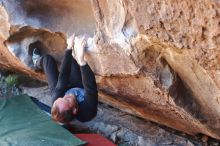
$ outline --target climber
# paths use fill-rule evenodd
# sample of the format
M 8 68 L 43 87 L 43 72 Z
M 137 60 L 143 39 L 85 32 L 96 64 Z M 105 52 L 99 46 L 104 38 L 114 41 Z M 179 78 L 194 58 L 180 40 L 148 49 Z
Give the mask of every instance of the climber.
M 35 68 L 42 68 L 46 75 L 50 91 L 51 91 L 52 97 L 53 102 L 51 112 L 53 120 L 62 123 L 67 123 L 71 121 L 75 118 L 82 122 L 88 121 L 95 117 L 97 113 L 97 105 L 98 101 L 97 88 L 94 74 L 87 63 L 84 58 L 85 51 L 86 41 L 85 37 L 76 37 L 73 35 L 67 40 L 67 48 L 61 66 L 61 70 L 58 74 L 57 64 L 53 57 L 49 55 L 41 55 L 41 48 L 34 48 L 32 52 L 32 58 Z

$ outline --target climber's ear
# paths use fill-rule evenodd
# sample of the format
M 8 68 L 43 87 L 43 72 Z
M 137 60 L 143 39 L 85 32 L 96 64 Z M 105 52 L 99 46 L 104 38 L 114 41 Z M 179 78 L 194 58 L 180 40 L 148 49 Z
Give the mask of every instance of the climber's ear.
M 4 41 L 3 43 L 5 47 L 6 46 L 7 47 L 6 43 L 8 43 L 6 41 L 8 40 Z

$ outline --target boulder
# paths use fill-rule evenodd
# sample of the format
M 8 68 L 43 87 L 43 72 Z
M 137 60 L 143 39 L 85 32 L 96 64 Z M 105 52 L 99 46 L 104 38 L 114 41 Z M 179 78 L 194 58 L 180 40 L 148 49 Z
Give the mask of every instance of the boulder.
M 44 46 L 44 52 L 50 54 L 60 63 L 66 46 L 66 36 L 75 31 L 79 34 L 86 33 L 88 36 L 93 37 L 93 49 L 88 51 L 86 55 L 86 59 L 96 75 L 96 78 L 99 89 L 99 100 L 132 114 L 193 135 L 202 133 L 220 140 L 220 41 L 219 16 L 220 6 L 218 1 L 212 0 L 201 1 L 197 0 L 193 1 L 187 0 L 183 1 L 135 0 L 137 1 L 122 0 L 116 1 L 98 0 L 84 1 L 72 0 L 47 0 L 33 3 L 33 0 L 16 2 L 15 0 L 3 1 L 3 5 L 7 11 L 7 14 L 2 6 L 0 21 L 4 22 L 5 26 L 0 28 L 0 34 L 3 36 L 1 40 L 0 63 L 1 67 L 22 72 L 40 80 L 45 81 L 45 76 L 41 73 L 33 71 L 32 66 L 33 65 L 28 55 L 29 45 L 37 41 L 43 42 Z M 24 13 L 18 15 L 24 23 L 15 19 L 12 8 L 22 11 Z M 8 39 L 9 34 L 9 24 L 11 27 L 11 34 Z M 75 26 L 66 24 L 73 24 L 78 21 Z M 54 25 L 60 21 L 60 24 Z M 10 22 L 7 17 L 11 18 Z M 64 12 L 60 11 L 64 8 Z M 48 21 L 44 21 L 46 17 Z

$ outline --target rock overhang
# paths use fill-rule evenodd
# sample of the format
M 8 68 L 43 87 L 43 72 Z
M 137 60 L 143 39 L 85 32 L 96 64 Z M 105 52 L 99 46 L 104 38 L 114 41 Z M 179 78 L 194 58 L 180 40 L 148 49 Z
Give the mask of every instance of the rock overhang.
M 14 0 L 2 0 L 2 4 L 5 8 L 9 15 L 9 20 L 12 26 L 13 25 L 26 26 L 30 26 L 38 28 L 46 28 L 54 32 L 62 32 L 70 36 L 72 33 L 81 34 L 85 33 L 92 36 L 94 35 L 96 29 L 95 26 L 95 20 L 92 9 L 91 2 L 87 0 L 46 0 L 42 1 L 30 0 L 22 0 L 18 1 Z
M 190 42 L 194 39 L 199 42 L 200 35 L 194 37 L 200 32 L 197 26 L 180 23 L 187 17 L 190 21 L 199 21 L 203 22 L 199 14 L 192 18 L 188 17 L 188 13 L 198 14 L 200 5 L 196 5 L 196 2 L 183 3 L 188 10 L 192 8 L 197 12 L 191 11 L 182 12 L 181 17 L 178 17 L 166 8 L 173 6 L 172 10 L 181 8 L 181 4 L 175 3 L 170 4 L 170 0 L 165 3 L 148 1 L 144 2 L 140 5 L 141 1 L 133 1 L 129 2 L 125 0 L 119 1 L 108 1 L 92 0 L 92 13 L 94 14 L 97 33 L 95 34 L 95 38 L 98 52 L 90 53 L 88 59 L 89 63 L 96 74 L 102 79 L 98 81 L 100 91 L 112 96 L 102 95 L 105 102 L 139 116 L 171 127 L 192 134 L 204 133 L 213 137 L 219 138 L 219 127 L 218 123 L 219 117 L 219 80 L 216 75 L 218 72 L 218 64 L 214 61 L 218 56 L 219 52 L 212 48 L 204 48 L 204 46 L 214 46 L 207 43 L 207 37 L 199 44 Z M 43 9 L 52 9 L 42 1 L 35 6 L 31 0 L 23 4 L 31 7 L 35 11 L 25 10 L 37 19 L 44 20 L 37 13 L 37 8 L 43 5 Z M 207 10 L 214 1 L 208 1 L 205 3 L 201 3 L 201 7 L 206 4 Z M 210 23 L 214 24 L 215 20 L 204 14 L 204 19 L 211 20 Z M 187 94 L 178 93 L 177 87 L 181 87 Z M 63 50 L 57 51 L 62 54 L 65 48 L 65 37 L 63 40 Z M 210 31 L 212 25 L 207 24 L 206 29 Z M 180 47 L 188 44 L 188 50 Z M 186 33 L 186 38 L 180 36 Z M 33 71 L 26 69 L 29 74 Z M 216 9 L 217 5 L 213 5 L 213 9 Z M 52 2 L 56 5 L 57 0 Z M 51 26 L 51 30 L 56 28 Z M 211 65 L 206 65 L 208 61 Z M 194 30 L 189 32 L 185 30 Z M 182 41 L 178 41 L 180 37 Z M 174 24 L 173 19 L 176 19 Z M 62 32 L 66 32 L 60 29 Z M 193 100 L 188 99 L 193 98 Z

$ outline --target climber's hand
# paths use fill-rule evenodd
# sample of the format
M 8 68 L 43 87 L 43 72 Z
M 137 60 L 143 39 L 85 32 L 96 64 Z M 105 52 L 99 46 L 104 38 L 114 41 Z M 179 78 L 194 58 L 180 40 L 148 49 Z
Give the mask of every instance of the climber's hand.
M 71 47 L 74 47 L 75 34 L 73 34 L 68 38 L 67 39 L 67 49 L 69 50 L 73 48 Z
M 85 36 L 81 37 L 75 37 L 73 50 L 72 51 L 72 55 L 76 60 L 79 65 L 82 66 L 86 64 L 86 62 L 84 58 L 85 51 L 86 41 Z

